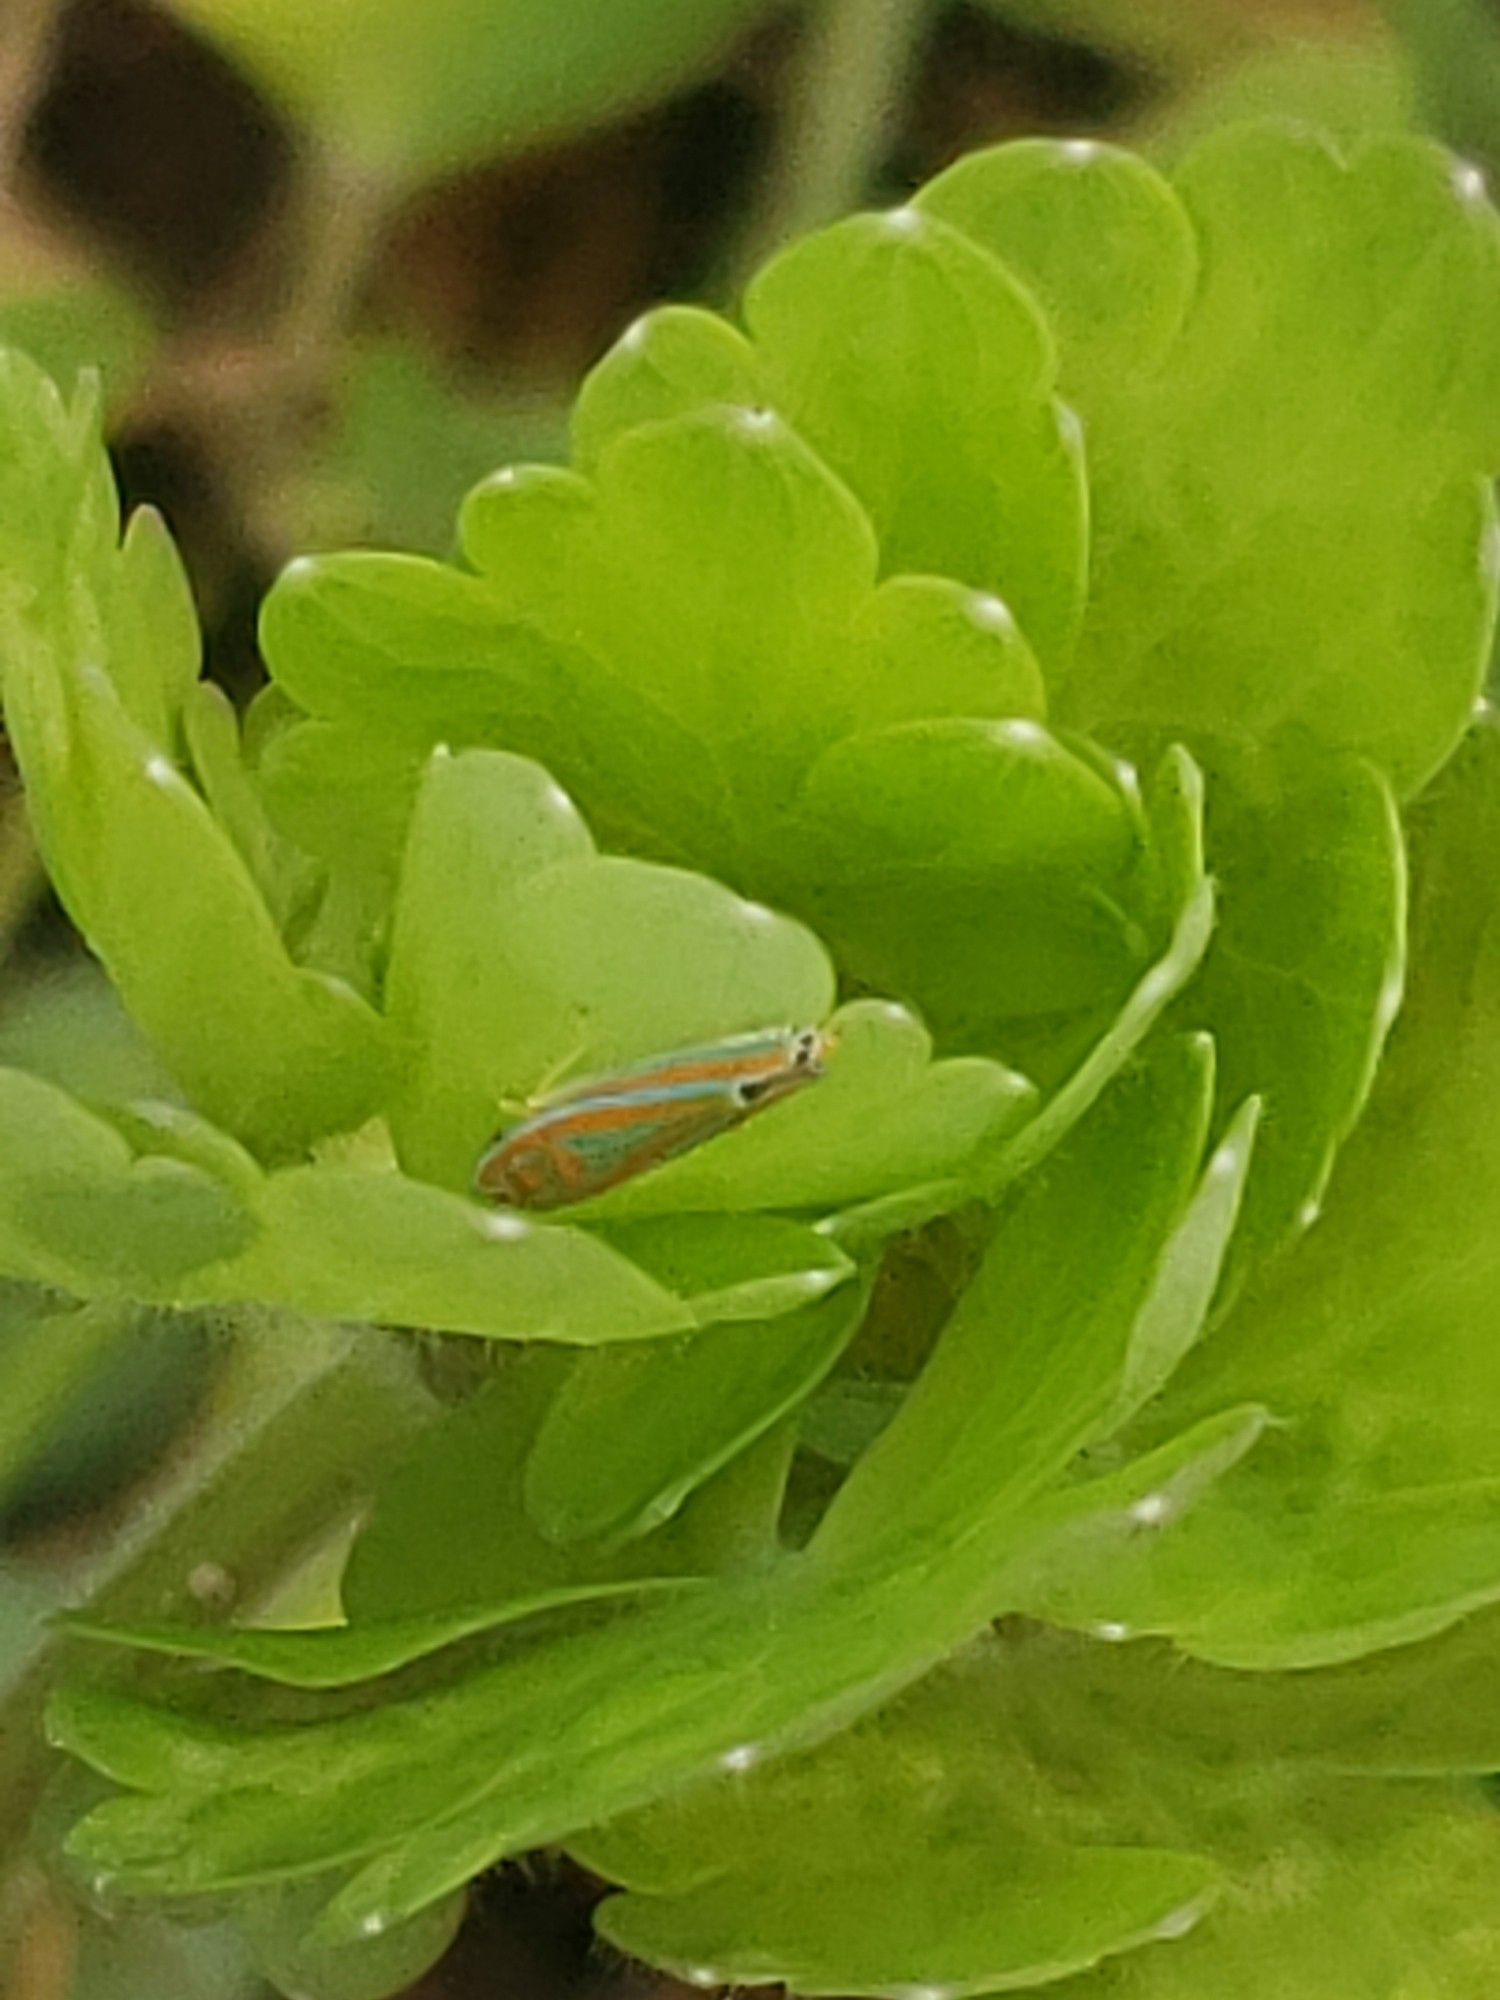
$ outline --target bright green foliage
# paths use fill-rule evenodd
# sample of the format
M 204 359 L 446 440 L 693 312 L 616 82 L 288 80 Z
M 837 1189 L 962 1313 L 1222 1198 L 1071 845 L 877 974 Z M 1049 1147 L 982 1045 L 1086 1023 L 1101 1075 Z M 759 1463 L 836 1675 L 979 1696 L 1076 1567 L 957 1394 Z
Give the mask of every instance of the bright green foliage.
M 1033 285 L 1058 330 L 1061 392 L 1077 406 L 1088 441 L 1092 550 L 1087 624 L 1074 668 L 1056 681 L 1056 713 L 1094 728 L 1118 725 L 1252 737 L 1295 721 L 1329 745 L 1369 755 L 1406 795 L 1428 778 L 1461 736 L 1487 660 L 1497 569 L 1493 508 L 1485 481 L 1500 446 L 1500 376 L 1491 344 L 1471 338 L 1500 308 L 1500 226 L 1471 175 L 1436 150 L 1409 141 L 1372 144 L 1346 166 L 1319 140 L 1255 126 L 1213 137 L 1185 160 L 1172 186 L 1106 149 L 1033 144 L 970 157 L 924 190 L 918 206 L 971 234 Z M 1131 299 L 1122 327 L 1099 310 L 1104 296 Z M 1107 216 L 1106 257 L 1081 251 Z
M 943 573 L 1007 601 L 1047 667 L 1065 663 L 1082 613 L 1087 494 L 1077 427 L 1054 399 L 1055 361 L 1048 330 L 1032 299 L 1000 264 L 957 233 L 910 208 L 877 217 L 856 217 L 787 250 L 755 279 L 746 297 L 746 319 L 763 359 L 769 393 L 859 495 L 877 529 L 887 567 Z
M 431 1351 L 452 1401 L 377 1484 L 341 1578 L 345 1622 L 320 1631 L 195 1629 L 140 1602 L 90 1611 L 75 1632 L 145 1655 L 129 1679 L 68 1680 L 50 1709 L 54 1738 L 113 1782 L 70 1836 L 81 1864 L 132 1893 L 222 1897 L 290 1990 L 362 1991 L 439 1944 L 467 1881 L 503 1856 L 564 1841 L 625 1889 L 600 1916 L 606 1936 L 686 1977 L 910 1999 L 1053 1983 L 1078 1999 L 1329 1992 L 1416 1993 L 1435 1948 L 1480 1992 L 1500 1949 L 1480 1888 L 1495 1857 L 1489 1819 L 1452 1778 L 1494 1766 L 1495 1633 L 1496 1555 L 1494 854 L 1500 850 L 1500 738 L 1471 714 L 1493 628 L 1500 236 L 1467 175 L 1420 143 L 1381 143 L 1346 164 L 1309 139 L 1259 130 L 1211 140 L 1174 175 L 1101 148 L 1023 144 L 962 161 L 895 215 L 856 218 L 788 249 L 750 285 L 742 326 L 693 308 L 649 313 L 595 369 L 573 412 L 573 463 L 495 471 L 462 507 L 464 566 L 376 551 L 304 558 L 271 591 L 261 629 L 272 682 L 241 721 L 205 687 L 171 545 L 150 517 L 120 538 L 88 415 L 9 363 L 0 482 L 0 650 L 8 715 L 42 846 L 65 900 L 186 1100 L 1 1029 L 0 1272 L 74 1294 L 21 1328 L 22 1410 L 56 1410 L 113 1311 L 245 1302 L 487 1339 Z M 773 1024 L 825 1030 L 826 1076 L 701 1149 L 553 1217 L 481 1207 L 469 1177 L 494 1130 L 567 1083 Z
M 939 1375 L 929 1377 L 845 1489 L 807 1561 L 717 1582 L 509 1654 L 408 1701 L 317 1724 L 319 1791 L 292 1793 L 276 1781 L 308 1733 L 226 1726 L 79 1691 L 54 1712 L 61 1739 L 143 1794 L 103 1805 L 78 1834 L 92 1861 L 135 1885 L 204 1890 L 253 1882 L 281 1856 L 309 1869 L 356 1847 L 373 1858 L 335 1904 L 329 1922 L 349 1936 L 373 1915 L 389 1923 L 415 1911 L 490 1859 L 647 1800 L 747 1743 L 763 1748 L 844 1719 L 912 1677 L 1008 1603 L 1010 1568 L 1020 1577 L 1058 1527 L 1057 1507 L 1025 1510 L 1095 1425 L 1157 1271 L 1170 1262 L 1177 1228 L 1202 1226 L 1188 1199 L 1206 1120 L 1210 1069 L 1198 1044 L 1171 1042 L 1135 1078 L 1119 1083 L 1074 1132 L 1048 1179 L 1001 1223 Z M 1020 1341 L 1009 1380 L 1067 1384 L 1060 1408 L 1042 1419 L 1035 1388 L 1016 1403 L 997 1364 L 998 1294 L 1009 1273 Z M 1099 1263 L 1086 1274 L 1054 1253 L 1064 1213 L 1088 1189 L 1098 1208 Z M 1120 1514 L 1123 1495 L 1107 1480 L 1062 1510 Z M 1135 1201 L 1109 1202 L 1110 1171 L 1127 1164 Z M 757 1673 L 742 1673 L 745 1630 L 761 1632 Z M 379 1830 L 362 1809 L 372 1785 L 383 1795 Z M 578 1743 L 577 1759 L 551 1754 L 558 1741 Z M 1218 1426 L 1206 1448 L 1223 1464 Z M 976 1401 L 975 1375 L 983 1368 L 989 1389 Z
M 763 402 L 764 388 L 758 356 L 745 337 L 723 320 L 702 309 L 668 306 L 643 314 L 585 379 L 575 403 L 571 423 L 572 457 L 580 470 L 592 473 L 609 443 L 620 433 L 710 404 L 751 408 Z M 470 555 L 484 566 L 479 550 L 468 544 Z
M 0 602 L 4 630 L 6 723 L 23 770 L 38 841 L 59 893 L 173 1072 L 221 1123 L 275 1152 L 356 1119 L 373 1105 L 386 1057 L 380 1023 L 349 989 L 292 963 L 234 845 L 179 770 L 174 741 L 178 713 L 197 670 L 196 627 L 183 574 L 159 524 L 143 516 L 117 548 L 112 490 L 90 424 L 86 402 L 65 413 L 50 383 L 12 355 L 4 373 L 5 422 L 16 434 L 8 455 L 15 515 L 3 538 L 12 564 Z M 182 936 L 197 940 L 192 955 L 176 948 Z M 232 980 L 215 976 L 219 965 L 235 968 Z
M 1500 825 L 1500 742 L 1488 724 L 1424 807 L 1417 869 L 1412 992 L 1368 1116 L 1347 1147 L 1322 1215 L 1305 1243 L 1254 1291 L 1172 1387 L 1151 1428 L 1241 1397 L 1249 1384 L 1289 1422 L 1186 1530 L 1182 1546 L 1161 1562 L 1112 1563 L 1042 1604 L 1049 1615 L 1169 1630 L 1195 1653 L 1236 1664 L 1264 1666 L 1337 1660 L 1437 1630 L 1498 1592 L 1491 1537 L 1497 1460 L 1495 1402 L 1495 1012 L 1500 996 L 1489 882 Z
M 756 0 L 653 0 L 623 12 L 608 8 L 563 13 L 539 0 L 444 0 L 425 9 L 418 34 L 403 0 L 322 0 L 313 12 L 285 0 L 170 0 L 174 8 L 240 60 L 279 100 L 365 170 L 395 182 L 448 170 L 477 155 L 514 150 L 660 95 L 716 58 L 734 33 L 762 11 Z
M 723 1469 L 686 1463 L 685 1454 L 700 1449 L 722 1454 L 723 1432 L 707 1440 L 670 1436 L 662 1423 L 630 1459 L 626 1440 L 616 1441 L 615 1500 L 658 1499 L 696 1474 L 702 1481 L 666 1525 L 626 1543 L 612 1537 L 553 1540 L 541 1532 L 526 1502 L 527 1471 L 542 1425 L 565 1397 L 578 1360 L 537 1347 L 505 1356 L 493 1381 L 454 1410 L 383 1484 L 373 1516 L 357 1541 L 343 1581 L 344 1603 L 352 1620 L 398 1622 L 413 1612 L 467 1615 L 473 1607 L 523 1603 L 542 1591 L 604 1586 L 642 1578 L 679 1577 L 764 1563 L 772 1553 L 788 1460 L 785 1440 L 773 1434 Z M 740 1420 L 750 1411 L 751 1359 L 758 1324 L 727 1333 L 742 1364 Z M 822 1331 L 834 1305 L 808 1307 Z M 777 1336 L 782 1354 L 804 1332 Z
M 392 1108 L 393 1133 L 404 1164 L 424 1178 L 463 1188 L 496 1122 L 496 1105 L 522 1105 L 566 1080 L 625 1068 L 660 1050 L 699 1045 L 775 1022 L 816 1023 L 827 1017 L 834 1000 L 833 971 L 816 940 L 800 926 L 743 902 L 700 876 L 597 853 L 574 807 L 541 767 L 500 753 L 475 750 L 456 757 L 437 752 L 424 777 L 408 841 L 394 917 L 386 989 L 391 1025 L 415 1052 Z
M 1188 1667 L 1152 1648 L 1113 1648 L 1018 1628 L 927 1681 L 899 1704 L 820 1750 L 714 1784 L 573 1844 L 585 1861 L 628 1888 L 599 1913 L 609 1939 L 689 1978 L 697 1968 L 738 1984 L 785 1976 L 795 1992 L 901 1994 L 929 1986 L 979 1992 L 1032 1984 L 1155 1937 L 1164 1940 L 1098 1972 L 1048 1987 L 1069 2000 L 1264 2000 L 1269 1982 L 1309 2000 L 1341 2000 L 1352 1992 L 1480 1992 L 1500 1968 L 1487 1902 L 1500 1836 L 1492 1807 L 1473 1791 L 1443 1783 L 1384 1786 L 1319 1770 L 1315 1747 L 1352 1691 L 1327 1674 L 1255 1681 Z M 1382 1718 L 1368 1705 L 1347 1739 L 1376 1744 Z
M 392 1673 L 456 1641 L 557 1608 L 614 1594 L 610 1586 L 582 1585 L 509 1600 L 496 1607 L 439 1620 L 427 1618 L 292 1630 L 229 1630 L 167 1625 L 97 1624 L 85 1616 L 68 1618 L 69 1629 L 113 1643 L 240 1667 L 283 1685 L 324 1689 L 344 1686 Z M 624 1584 L 614 1588 L 631 1592 L 643 1586 Z
M 834 1561 L 882 1544 L 924 1545 L 984 1493 L 991 1519 L 1003 1523 L 1065 1466 L 1100 1423 L 1138 1332 L 1140 1315 L 1155 1308 L 1154 1281 L 1174 1269 L 1177 1228 L 1202 1229 L 1199 1209 L 1188 1202 L 1204 1144 L 1213 1084 L 1211 1047 L 1197 1040 L 1164 1043 L 1156 1057 L 1107 1092 L 1048 1171 L 1027 1184 L 1000 1223 L 977 1276 L 902 1411 L 843 1485 L 812 1546 L 820 1560 Z M 1185 1331 L 1200 1320 L 1206 1300 L 1173 1285 Z M 1066 1245 L 1081 1238 L 1092 1246 L 1086 1269 L 1070 1268 Z M 1233 1213 L 1215 1217 L 1220 1251 L 1232 1225 Z
M 64 1092 L 20 1070 L 0 1071 L 0 1145 L 3 1149 L 5 1260 L 10 1275 L 45 1282 L 89 1296 L 169 1297 L 190 1271 L 235 1255 L 254 1239 L 256 1224 L 235 1191 L 216 1174 L 164 1151 L 138 1157 L 121 1134 Z
M 527 1513 L 545 1536 L 558 1543 L 642 1533 L 675 1513 L 689 1493 L 801 1402 L 834 1364 L 858 1324 L 864 1300 L 858 1287 L 845 1287 L 819 1302 L 770 1322 L 755 1321 L 649 1345 L 601 1348 L 579 1360 L 547 1409 L 526 1461 L 524 1492 Z
M 1139 835 L 1129 794 L 1031 719 L 995 722 L 958 718 L 907 723 L 846 738 L 816 762 L 807 776 L 792 834 L 799 896 L 839 936 L 850 970 L 869 984 L 920 995 L 925 1008 L 962 1040 L 981 1043 L 996 1014 L 1047 1014 L 1083 1004 L 1101 990 L 1115 992 L 1136 963 L 1143 941 L 1122 927 L 1114 899 L 1124 894 Z M 985 908 L 1006 910 L 1005 926 L 982 927 Z
M 1218 745 L 1208 764 L 1207 858 L 1219 885 L 1221 920 L 1200 978 L 1183 1008 L 1184 1016 L 1213 1030 L 1227 1098 L 1257 1090 L 1265 1097 L 1266 1122 L 1226 1287 L 1308 1223 L 1324 1194 L 1338 1149 L 1365 1103 L 1385 1039 L 1401 1002 L 1405 953 L 1405 860 L 1400 822 L 1387 785 L 1369 764 L 1287 744 L 1252 754 Z
M 380 2000 L 406 1989 L 443 1956 L 461 1925 L 468 1897 L 461 1893 L 432 1906 L 413 1921 L 351 1947 L 328 1948 L 309 1941 L 307 1931 L 324 1885 L 313 1884 L 270 1890 L 244 1899 L 235 1912 L 256 1966 L 277 1992 L 304 1996 L 304 2000 Z

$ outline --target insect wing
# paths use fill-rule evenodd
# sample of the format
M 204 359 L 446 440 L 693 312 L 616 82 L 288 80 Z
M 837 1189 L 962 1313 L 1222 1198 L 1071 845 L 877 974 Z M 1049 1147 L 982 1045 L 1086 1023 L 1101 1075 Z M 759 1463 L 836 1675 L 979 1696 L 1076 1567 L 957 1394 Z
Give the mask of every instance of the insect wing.
M 581 1081 L 565 1088 L 548 1100 L 547 1109 L 608 1097 L 630 1096 L 678 1086 L 755 1084 L 771 1087 L 794 1076 L 799 1080 L 819 1073 L 823 1042 L 816 1030 L 781 1029 L 728 1038 L 720 1042 L 675 1051 L 612 1075 Z
M 660 1084 L 561 1101 L 503 1135 L 481 1159 L 475 1178 L 479 1190 L 514 1206 L 537 1209 L 559 1207 L 595 1196 L 691 1149 L 742 1121 L 746 1112 L 732 1085 L 714 1082 Z

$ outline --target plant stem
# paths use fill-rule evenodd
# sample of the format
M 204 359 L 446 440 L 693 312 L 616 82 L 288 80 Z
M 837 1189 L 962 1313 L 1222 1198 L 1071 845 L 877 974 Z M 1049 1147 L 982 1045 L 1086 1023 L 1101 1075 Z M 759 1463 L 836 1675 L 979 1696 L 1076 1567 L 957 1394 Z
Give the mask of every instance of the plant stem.
M 823 224 L 855 205 L 864 195 L 887 150 L 895 113 L 931 16 L 931 0 L 816 0 L 805 25 L 805 44 L 793 73 L 765 201 L 747 234 L 738 260 L 747 274 L 785 240 Z
M 297 251 L 292 263 L 292 278 L 270 332 L 268 346 L 291 372 L 316 378 L 322 376 L 355 305 L 394 198 L 388 182 L 332 147 L 309 141 L 295 198 Z

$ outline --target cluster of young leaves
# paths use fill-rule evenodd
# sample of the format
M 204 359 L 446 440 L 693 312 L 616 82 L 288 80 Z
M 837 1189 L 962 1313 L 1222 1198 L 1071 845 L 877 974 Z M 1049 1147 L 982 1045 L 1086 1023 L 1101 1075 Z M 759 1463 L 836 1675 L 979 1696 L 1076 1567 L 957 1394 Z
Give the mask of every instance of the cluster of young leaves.
M 894 215 L 859 217 L 789 249 L 750 286 L 743 324 L 671 308 L 633 327 L 578 398 L 572 467 L 500 472 L 464 508 L 465 568 L 371 553 L 294 564 L 264 608 L 269 687 L 240 727 L 196 672 L 181 578 L 149 515 L 118 531 L 87 414 L 11 364 L 0 475 L 29 499 L 0 509 L 5 708 L 53 880 L 188 1102 L 88 1102 L 21 1070 L 0 1073 L 0 1264 L 88 1299 L 243 1300 L 499 1338 L 498 1368 L 388 1478 L 344 1576 L 345 1625 L 308 1633 L 115 1624 L 97 1637 L 221 1665 L 139 1692 L 80 1680 L 53 1702 L 53 1736 L 119 1786 L 72 1836 L 90 1872 L 132 1893 L 256 1900 L 294 1879 L 298 1920 L 344 1981 L 501 1856 L 561 1841 L 626 1890 L 602 1914 L 607 1936 L 702 1983 L 783 1980 L 802 1993 L 975 1992 L 1075 1977 L 1077 1993 L 1244 1990 L 1266 1952 L 1309 1994 L 1366 1954 L 1401 1977 L 1461 1922 L 1484 1970 L 1497 1949 L 1478 1891 L 1495 1835 L 1451 1779 L 1494 1758 L 1481 1701 L 1433 1721 L 1428 1690 L 1488 1685 L 1487 1625 L 1455 1622 L 1497 1593 L 1487 1520 L 1496 1382 L 1486 1362 L 1491 853 L 1500 761 L 1487 729 L 1422 804 L 1416 1000 L 1330 1192 L 1402 997 L 1407 934 L 1404 810 L 1469 731 L 1493 631 L 1500 366 L 1473 332 L 1500 317 L 1500 229 L 1463 170 L 1413 141 L 1339 158 L 1310 139 L 1253 129 L 1200 147 L 1173 177 L 1091 146 L 1017 145 L 961 162 Z M 734 1135 L 553 1222 L 482 1211 L 463 1189 L 501 1103 L 677 1043 L 832 1014 L 840 1045 L 825 1082 Z M 934 1347 L 881 1258 L 894 1235 L 942 1217 Z M 1387 1885 L 1424 1841 L 1453 1864 L 1398 1902 Z M 1165 1679 L 1136 1632 L 1165 1633 L 1206 1663 Z M 1226 1879 L 1240 1889 L 1187 1946 L 1135 1949 L 1189 1931 Z M 922 1678 L 1004 1615 L 1002 1636 L 936 1679 Z M 1427 1773 L 1420 1791 L 1376 1788 L 1380 1767 Z M 1320 1666 L 1288 1683 L 1235 1669 Z

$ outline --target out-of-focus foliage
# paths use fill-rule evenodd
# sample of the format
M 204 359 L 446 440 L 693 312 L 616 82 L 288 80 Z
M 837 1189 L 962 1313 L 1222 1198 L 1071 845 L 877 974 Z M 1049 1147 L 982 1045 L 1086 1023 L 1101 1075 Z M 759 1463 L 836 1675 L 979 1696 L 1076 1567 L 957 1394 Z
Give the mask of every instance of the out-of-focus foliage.
M 765 0 L 648 0 L 630 7 L 563 9 L 529 0 L 429 0 L 418 23 L 403 0 L 323 0 L 312 9 L 284 0 L 170 0 L 173 7 L 245 65 L 271 93 L 331 145 L 381 177 L 404 181 L 454 168 L 470 157 L 518 148 L 655 96 L 712 62 L 737 30 L 764 10 Z

